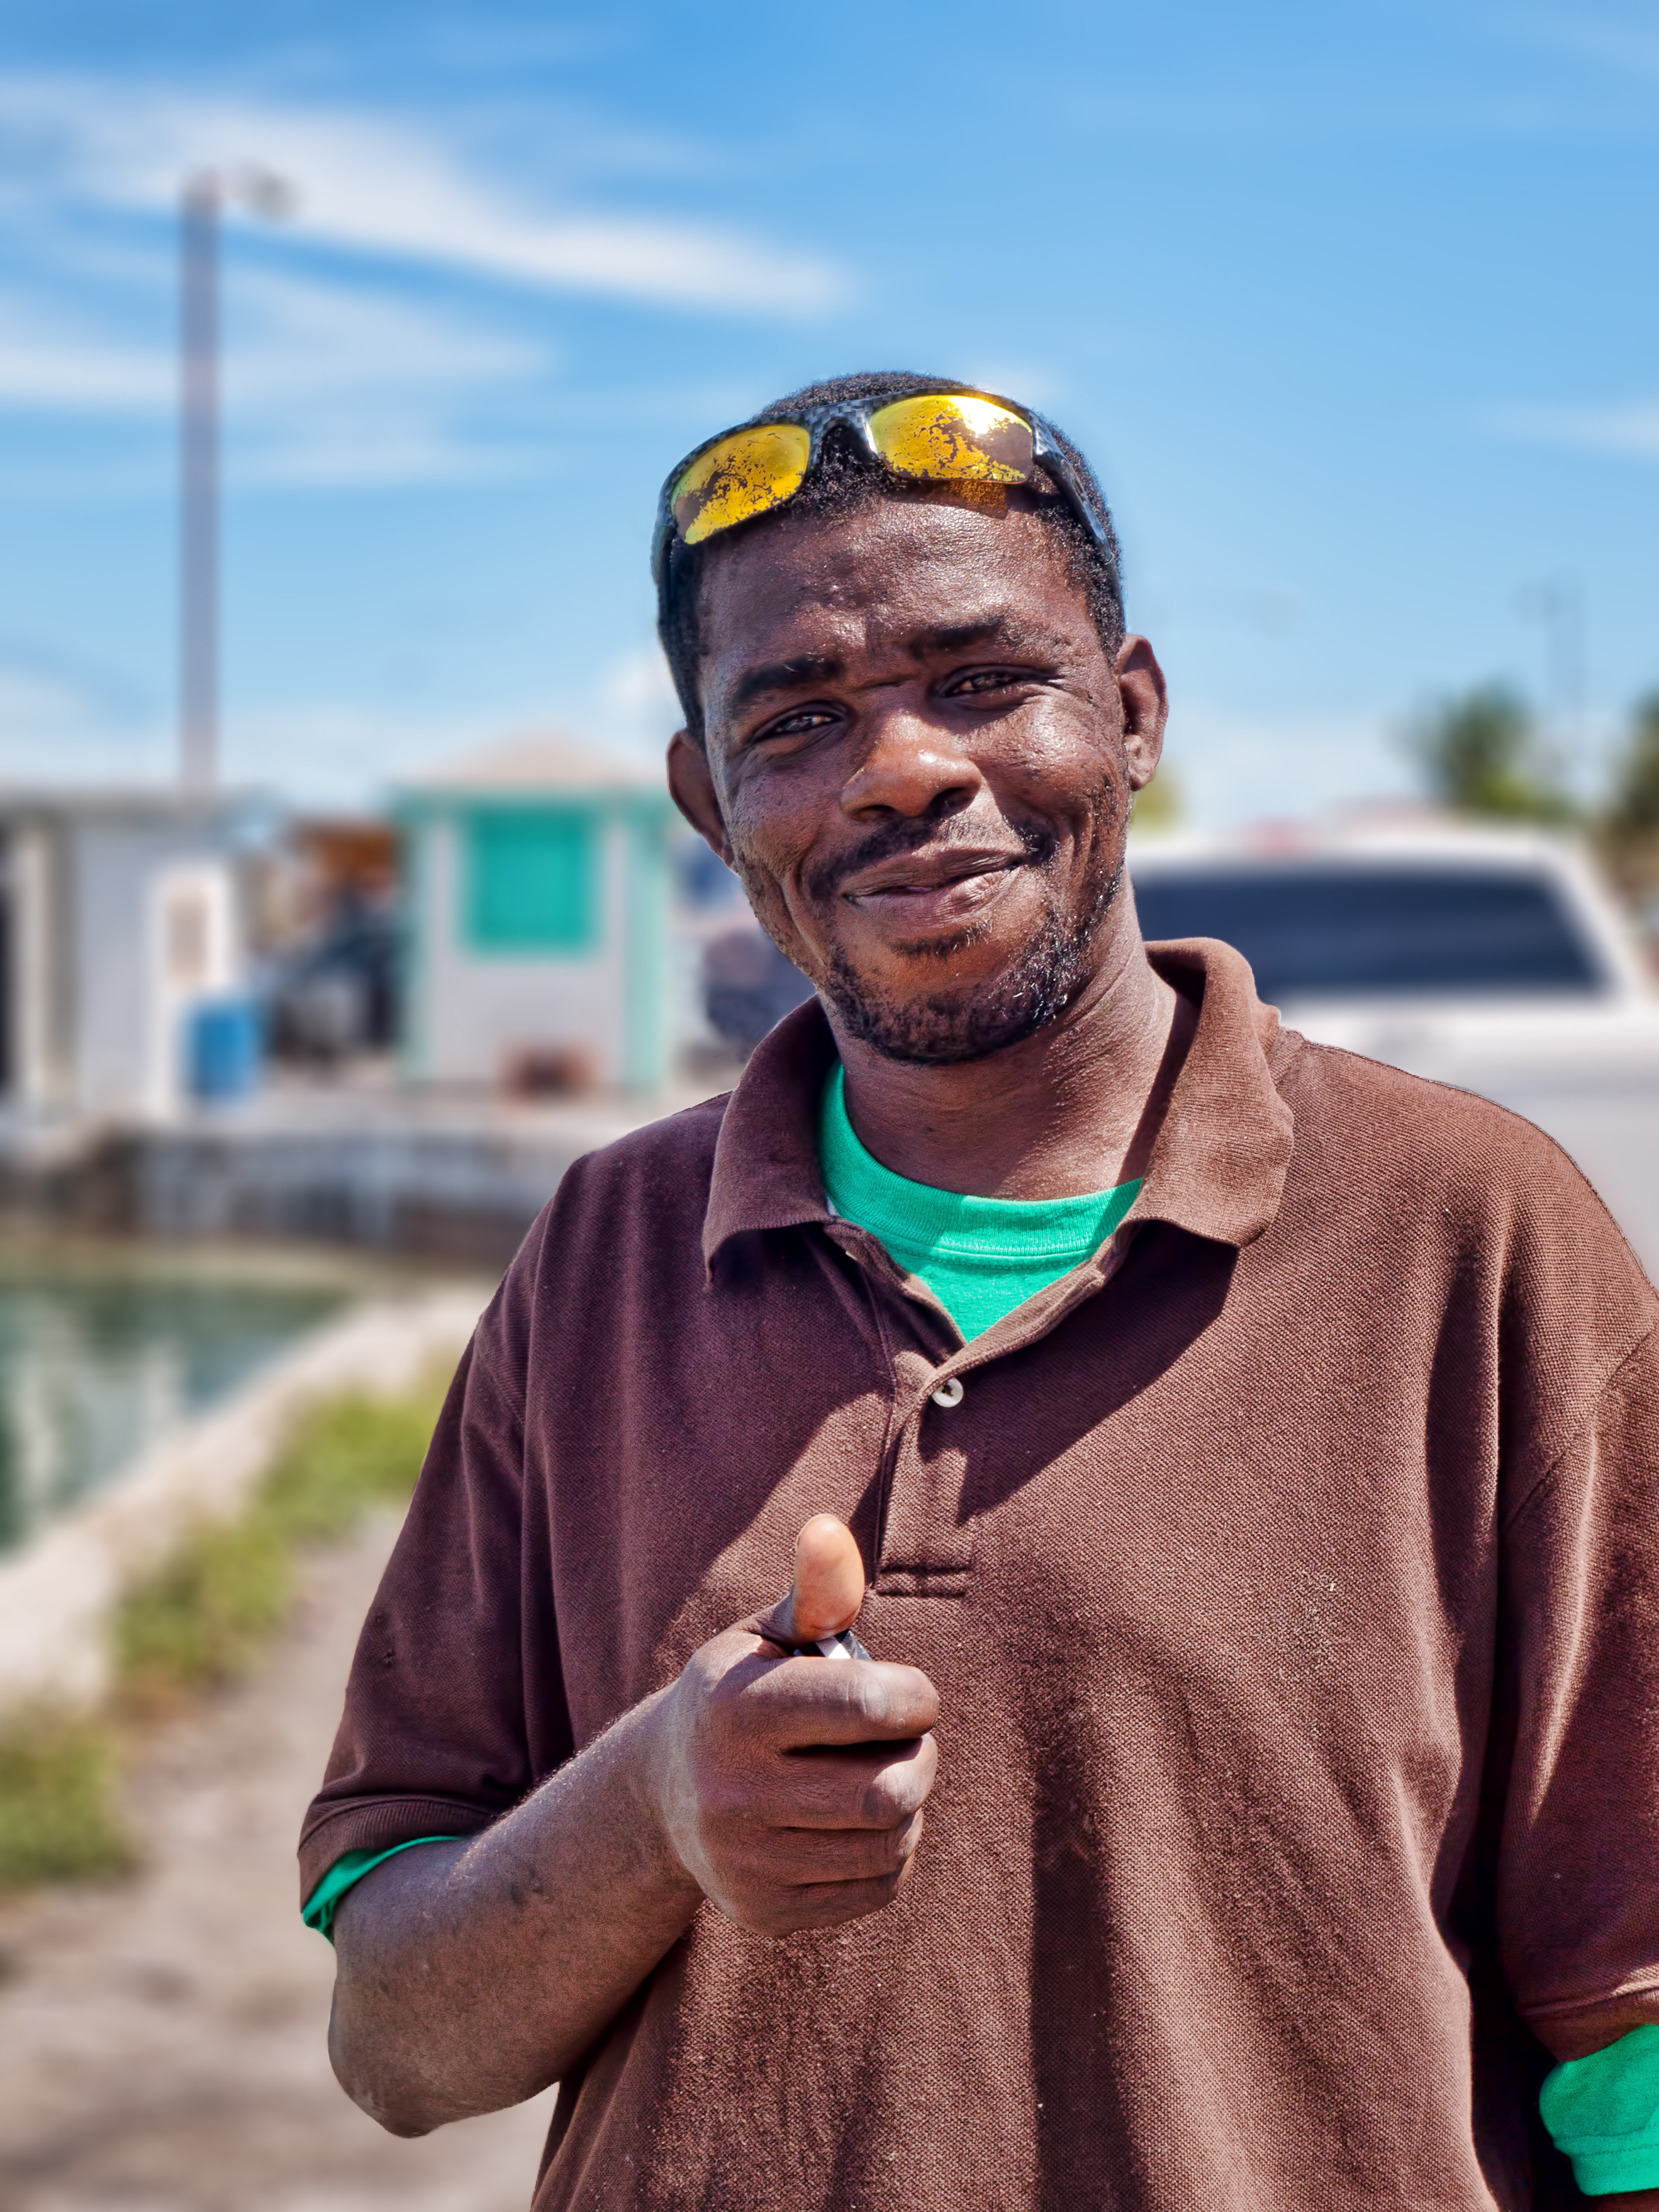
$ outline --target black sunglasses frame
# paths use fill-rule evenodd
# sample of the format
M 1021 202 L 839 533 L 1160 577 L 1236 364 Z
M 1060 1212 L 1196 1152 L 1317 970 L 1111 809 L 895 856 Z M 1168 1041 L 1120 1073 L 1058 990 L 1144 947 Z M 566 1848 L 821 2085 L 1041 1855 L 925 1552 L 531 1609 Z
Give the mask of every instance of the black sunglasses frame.
M 1117 556 L 1107 525 L 1091 507 L 1053 427 L 1042 416 L 1018 402 L 994 393 L 974 391 L 899 392 L 828 403 L 788 415 L 770 416 L 734 425 L 702 441 L 678 464 L 665 480 L 659 497 L 652 543 L 652 574 L 661 600 L 673 548 L 679 543 L 672 511 L 674 490 L 685 474 L 705 453 L 737 433 L 775 423 L 808 429 L 811 441 L 803 484 L 821 460 L 826 433 L 836 426 L 855 429 L 871 458 L 884 462 L 869 434 L 869 421 L 884 408 L 906 400 L 932 398 L 981 399 L 1008 410 L 1033 431 L 1033 460 L 1042 465 L 1086 528 L 1114 575 L 1117 574 Z M 763 514 L 779 511 L 797 495 L 793 492 Z

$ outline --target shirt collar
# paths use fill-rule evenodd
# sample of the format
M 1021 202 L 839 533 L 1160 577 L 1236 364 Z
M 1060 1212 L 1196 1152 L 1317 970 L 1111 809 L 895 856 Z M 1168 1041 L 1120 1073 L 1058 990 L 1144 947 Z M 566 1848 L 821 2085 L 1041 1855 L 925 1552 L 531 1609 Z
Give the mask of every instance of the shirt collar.
M 1251 968 L 1240 953 L 1220 941 L 1194 938 L 1147 947 L 1157 972 L 1199 1006 L 1199 1020 L 1160 1127 L 1140 1193 L 1127 1218 L 1130 1224 L 1159 1219 L 1218 1242 L 1243 1247 L 1265 1232 L 1277 1213 L 1291 1154 L 1294 1118 L 1275 1081 L 1302 1040 L 1282 1028 L 1277 1010 L 1258 1000 Z
M 1242 1247 L 1263 1233 L 1278 1211 L 1291 1152 L 1293 1117 L 1273 1079 L 1301 1041 L 1280 1027 L 1276 1010 L 1257 1000 L 1251 970 L 1239 952 L 1217 940 L 1193 939 L 1147 946 L 1157 971 L 1198 1006 L 1199 1019 L 1170 1099 L 1141 1189 L 1125 1225 L 1164 1220 L 1206 1238 Z M 757 1047 L 728 1103 L 717 1142 L 702 1242 L 708 1265 L 728 1239 L 741 1233 L 822 1222 L 829 1218 L 818 1154 L 818 1116 L 823 1089 L 836 1055 L 833 1035 L 815 998 L 794 1010 Z

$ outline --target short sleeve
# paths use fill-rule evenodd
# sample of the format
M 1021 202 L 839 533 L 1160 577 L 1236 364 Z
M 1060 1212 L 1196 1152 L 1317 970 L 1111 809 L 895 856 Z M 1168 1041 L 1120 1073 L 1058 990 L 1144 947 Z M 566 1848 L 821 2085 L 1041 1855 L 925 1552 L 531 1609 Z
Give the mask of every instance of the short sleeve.
M 568 1759 L 571 1747 L 549 1574 L 525 1557 L 523 1402 L 538 1236 L 533 1232 L 476 1332 L 447 1395 L 409 1513 L 357 1642 L 342 1719 L 322 1787 L 303 1820 L 300 1853 L 301 1899 L 311 1897 L 331 1866 L 349 1851 L 381 1852 L 421 1837 L 476 1834 Z
M 1522 2014 L 1559 2061 L 1574 2060 L 1659 2017 L 1659 1340 L 1651 1329 L 1610 1373 L 1587 1418 L 1515 1507 L 1502 1539 L 1499 1719 L 1511 1737 L 1498 1863 L 1498 1935 L 1507 1978 Z

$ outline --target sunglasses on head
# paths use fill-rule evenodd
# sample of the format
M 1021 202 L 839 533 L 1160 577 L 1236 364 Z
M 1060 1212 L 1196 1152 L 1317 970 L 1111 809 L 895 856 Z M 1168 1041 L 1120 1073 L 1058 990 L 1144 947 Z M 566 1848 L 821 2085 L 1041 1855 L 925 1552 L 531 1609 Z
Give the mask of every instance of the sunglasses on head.
M 1109 563 L 1116 565 L 1110 538 L 1084 492 L 1072 462 L 1043 419 L 1006 399 L 975 392 L 943 392 L 839 401 L 727 431 L 698 447 L 670 473 L 660 495 L 653 546 L 653 573 L 660 590 L 673 544 L 695 545 L 787 503 L 820 460 L 829 430 L 842 425 L 860 440 L 868 453 L 901 477 L 918 481 L 1024 484 L 1042 472 L 1055 483 Z

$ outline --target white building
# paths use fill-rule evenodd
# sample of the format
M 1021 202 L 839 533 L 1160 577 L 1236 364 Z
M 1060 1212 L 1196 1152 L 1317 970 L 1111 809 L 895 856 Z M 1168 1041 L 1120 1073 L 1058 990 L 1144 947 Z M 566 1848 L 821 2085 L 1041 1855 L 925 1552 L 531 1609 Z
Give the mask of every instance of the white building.
M 528 737 L 414 781 L 398 792 L 395 809 L 402 835 L 409 933 L 404 1000 L 404 1072 L 411 1081 L 442 1084 L 659 1089 L 669 1064 L 670 842 L 678 819 L 659 767 L 617 759 L 556 732 Z
M 168 1115 L 187 1091 L 190 1018 L 203 1003 L 234 995 L 244 984 L 245 954 L 238 889 L 238 829 L 246 805 L 159 791 L 0 793 L 0 1098 L 27 1113 L 119 1118 Z

